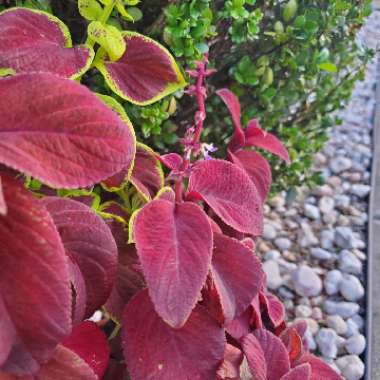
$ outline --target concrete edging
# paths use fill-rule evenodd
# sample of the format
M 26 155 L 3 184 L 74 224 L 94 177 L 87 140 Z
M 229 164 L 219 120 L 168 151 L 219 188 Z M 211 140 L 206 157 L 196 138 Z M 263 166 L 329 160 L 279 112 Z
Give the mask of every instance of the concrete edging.
M 367 286 L 366 299 L 367 303 L 366 314 L 366 331 L 367 347 L 365 356 L 366 368 L 365 380 L 371 380 L 380 379 L 380 59 L 378 59 L 378 72 L 373 134 L 373 153 L 371 187 L 369 206 L 368 235 L 367 268 Z M 373 6 L 380 9 L 380 1 L 374 1 Z

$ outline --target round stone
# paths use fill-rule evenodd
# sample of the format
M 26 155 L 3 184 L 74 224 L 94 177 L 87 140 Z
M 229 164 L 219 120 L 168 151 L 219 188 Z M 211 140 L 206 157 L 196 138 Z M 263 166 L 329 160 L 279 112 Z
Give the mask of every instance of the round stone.
M 336 364 L 340 370 L 343 377 L 347 380 L 360 380 L 364 376 L 365 368 L 364 364 L 361 360 L 357 355 L 346 355 L 336 360 Z
M 292 274 L 292 278 L 294 286 L 295 291 L 301 296 L 312 297 L 316 296 L 320 294 L 322 289 L 322 282 L 320 278 L 313 269 L 306 265 L 300 265 Z
M 347 325 L 343 318 L 337 315 L 331 315 L 326 318 L 326 322 L 327 326 L 333 329 L 339 335 L 345 335 L 347 331 Z
M 363 353 L 366 347 L 366 341 L 365 337 L 361 334 L 356 334 L 347 339 L 345 346 L 346 349 L 349 354 L 360 355 Z
M 330 295 L 334 295 L 338 293 L 339 291 L 339 284 L 343 277 L 342 273 L 338 270 L 333 270 L 328 272 L 324 280 L 324 286 L 327 294 Z
M 358 278 L 352 275 L 348 274 L 344 274 L 342 279 L 339 285 L 339 288 L 340 292 L 344 298 L 348 301 L 357 301 L 363 297 L 365 292 L 364 288 L 360 281 L 359 282 Z
M 333 329 L 329 328 L 324 328 L 320 329 L 316 337 L 316 341 L 319 349 L 321 352 L 323 356 L 330 358 L 336 358 L 338 353 L 337 340 L 337 334 Z
M 267 285 L 269 289 L 275 290 L 279 288 L 282 285 L 283 281 L 282 276 L 281 278 L 280 270 L 279 266 L 277 262 L 273 260 L 269 260 L 263 263 L 263 269 L 266 274 L 267 278 Z

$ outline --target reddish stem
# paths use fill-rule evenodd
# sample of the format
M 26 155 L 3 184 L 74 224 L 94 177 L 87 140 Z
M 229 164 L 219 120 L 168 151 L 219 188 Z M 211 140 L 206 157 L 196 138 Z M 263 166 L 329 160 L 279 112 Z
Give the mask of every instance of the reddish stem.
M 206 110 L 205 103 L 206 95 L 205 78 L 213 72 L 207 70 L 208 58 L 208 54 L 205 54 L 204 59 L 196 63 L 196 70 L 192 70 L 189 72 L 191 76 L 196 77 L 196 84 L 190 87 L 188 92 L 190 96 L 195 96 L 197 101 L 198 109 L 195 115 L 195 130 L 191 142 L 185 142 L 185 148 L 183 160 L 180 170 L 183 174 L 175 182 L 175 193 L 177 202 L 182 202 L 183 198 L 183 186 L 182 184 L 183 178 L 190 165 L 191 155 L 199 150 L 199 143 L 206 115 Z

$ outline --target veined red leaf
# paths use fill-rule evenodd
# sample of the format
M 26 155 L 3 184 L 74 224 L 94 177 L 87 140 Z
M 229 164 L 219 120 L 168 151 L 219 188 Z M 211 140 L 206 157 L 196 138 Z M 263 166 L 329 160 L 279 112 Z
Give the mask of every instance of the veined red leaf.
M 260 302 L 263 306 L 264 310 L 264 313 L 267 317 L 275 329 L 282 324 L 285 318 L 285 310 L 284 306 L 280 300 L 274 295 L 268 292 L 264 293 L 265 292 L 260 292 Z
M 239 340 L 246 335 L 251 331 L 252 313 L 252 308 L 248 307 L 241 315 L 237 317 L 229 323 L 227 324 L 226 329 L 227 333 L 233 337 L 234 339 Z
M 121 320 L 123 308 L 133 296 L 140 290 L 146 286 L 141 267 L 134 245 L 128 244 L 123 250 L 119 250 L 118 261 L 117 278 L 110 296 L 105 305 L 108 312 L 119 321 Z
M 163 165 L 172 170 L 179 171 L 183 162 L 183 159 L 179 154 L 175 153 L 171 153 L 159 156 L 159 159 Z
M 161 45 L 150 38 L 134 32 L 126 31 L 122 33 L 127 45 L 126 51 L 120 59 L 115 62 L 111 61 L 103 49 L 97 54 L 95 65 L 103 75 L 107 83 L 112 90 L 121 97 L 135 104 L 142 105 L 147 105 L 153 103 L 185 86 L 185 81 L 178 67 L 170 53 Z
M 160 199 L 169 201 L 174 203 L 175 201 L 175 193 L 173 189 L 167 186 L 164 186 L 166 187 L 161 188 L 156 195 L 155 199 Z
M 87 303 L 87 297 L 86 286 L 84 278 L 80 269 L 74 258 L 70 257 L 67 259 L 69 267 L 70 275 L 70 279 L 72 287 L 73 294 L 72 299 L 72 322 L 74 326 L 82 322 L 85 317 L 86 313 Z
M 87 187 L 106 178 L 131 165 L 135 152 L 135 139 L 133 130 L 86 88 L 72 81 L 49 74 L 22 74 L 0 79 L 0 135 L 2 136 L 0 144 L 0 162 L 35 178 L 52 187 L 69 188 Z
M 299 364 L 308 363 L 311 367 L 312 372 L 310 380 L 327 380 L 325 379 L 334 380 L 343 380 L 343 378 L 326 363 L 322 360 L 311 354 L 304 354 L 299 361 Z
M 6 215 L 7 211 L 7 206 L 5 201 L 4 196 L 2 185 L 2 181 L 0 176 L 0 215 Z
M 234 239 L 221 234 L 214 234 L 214 248 L 211 269 L 212 277 L 219 295 L 224 314 L 225 323 L 228 323 L 243 313 L 245 309 L 249 306 L 251 301 L 261 288 L 264 276 L 260 262 L 252 251 L 240 242 Z
M 239 100 L 234 93 L 227 89 L 221 89 L 217 91 L 217 95 L 220 96 L 223 101 L 226 105 L 231 115 L 233 122 L 235 128 L 233 138 L 229 144 L 229 148 L 233 153 L 238 149 L 243 147 L 245 144 L 245 136 L 241 126 L 241 108 Z
M 267 330 L 263 329 L 258 329 L 244 338 L 242 342 L 243 351 L 247 357 L 249 365 L 253 375 L 256 375 L 255 371 L 258 371 L 259 376 L 263 376 L 263 370 L 265 367 L 265 380 L 277 380 L 280 378 L 290 370 L 290 365 L 287 350 L 279 338 Z M 258 343 L 264 357 L 264 366 L 262 363 L 262 356 L 256 357 L 256 353 L 261 351 L 258 348 Z
M 272 180 L 272 175 L 270 166 L 266 159 L 256 152 L 252 151 L 240 150 L 234 153 L 229 152 L 229 157 L 232 162 L 245 170 L 256 187 L 259 194 L 263 202 L 264 202 L 269 192 L 271 186 Z
M 277 137 L 270 133 L 262 130 L 258 124 L 257 120 L 252 120 L 248 125 L 245 131 L 246 142 L 246 146 L 252 146 L 264 149 L 271 153 L 276 155 L 285 161 L 285 162 L 290 163 L 290 158 L 287 150 L 280 140 Z
M 158 314 L 170 325 L 177 328 L 181 327 L 186 321 L 199 298 L 201 290 L 206 280 L 207 274 L 210 268 L 212 252 L 212 230 L 207 216 L 199 206 L 188 202 L 177 204 L 164 200 L 153 200 L 138 212 L 134 224 L 134 237 L 138 254 L 153 303 Z
M 252 334 L 247 334 L 242 340 L 242 348 L 248 362 L 249 368 L 255 380 L 267 380 L 267 368 L 266 357 L 262 348 L 259 340 Z
M 217 375 L 218 375 L 217 380 L 240 380 L 240 367 L 242 363 L 244 357 L 242 351 L 231 344 L 227 344 L 225 350 L 224 359 L 222 364 L 218 370 Z
M 86 46 L 80 46 L 72 47 L 70 32 L 64 23 L 52 15 L 44 12 L 25 8 L 12 8 L 0 13 L 0 68 L 9 68 L 18 73 L 43 72 L 47 72 L 68 78 L 75 78 L 83 74 L 89 68 L 94 56 L 93 50 Z
M 34 197 L 17 181 L 7 176 L 2 176 L 2 182 L 5 200 L 8 208 L 7 216 L 0 216 L 0 305 L 1 311 L 0 315 L 1 337 L 0 371 L 21 375 L 37 371 L 40 364 L 46 362 L 52 355 L 56 346 L 64 337 L 70 333 L 71 325 L 71 293 L 69 279 L 69 272 L 62 243 L 52 219 L 48 213 Z
M 244 170 L 229 162 L 222 160 L 207 160 L 200 162 L 194 167 L 189 179 L 188 192 L 188 197 L 202 198 L 225 223 L 238 231 L 255 235 L 260 235 L 262 228 L 263 212 L 261 199 L 255 187 Z
M 289 359 L 291 363 L 295 362 L 297 360 L 302 356 L 303 352 L 303 346 L 302 339 L 295 328 L 291 327 L 283 331 L 280 337 L 282 341 L 287 349 L 289 354 Z
M 106 337 L 102 330 L 94 323 L 89 321 L 86 321 L 73 328 L 71 335 L 62 342 L 62 345 L 78 355 L 82 359 L 85 361 L 98 377 L 101 380 L 107 368 L 109 359 L 110 351 Z
M 226 343 L 223 329 L 208 314 L 200 305 L 195 308 L 184 326 L 180 329 L 174 329 L 168 326 L 156 313 L 146 289 L 135 296 L 128 304 L 124 313 L 122 333 L 124 353 L 127 364 L 128 370 L 133 380 L 167 380 L 171 379 L 180 380 L 215 380 L 217 370 L 223 358 Z
M 294 368 L 289 372 L 283 376 L 280 380 L 311 380 L 311 366 L 308 364 L 303 364 Z M 325 380 L 327 380 L 330 378 L 325 378 Z
M 150 148 L 144 144 L 138 143 L 137 146 L 135 160 L 131 178 L 131 182 L 145 199 L 148 200 L 152 199 L 164 185 L 164 174 L 160 163 L 156 156 L 155 152 Z
M 82 274 L 86 285 L 87 299 L 86 316 L 88 317 L 106 302 L 116 278 L 117 262 L 117 246 L 110 230 L 104 221 L 92 210 L 87 206 L 81 203 L 68 198 L 46 197 L 42 201 L 45 206 L 51 215 L 62 239 L 67 255 L 73 259 L 77 263 Z

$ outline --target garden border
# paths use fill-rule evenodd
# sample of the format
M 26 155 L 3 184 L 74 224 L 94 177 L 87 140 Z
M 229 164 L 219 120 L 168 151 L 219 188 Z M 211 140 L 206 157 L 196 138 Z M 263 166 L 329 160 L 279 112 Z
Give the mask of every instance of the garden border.
M 366 318 L 366 332 L 367 346 L 365 358 L 366 364 L 366 380 L 380 379 L 380 294 L 376 294 L 380 291 L 380 59 L 378 59 L 376 102 L 374 119 L 373 140 L 373 157 L 372 168 L 371 191 L 369 205 L 368 240 L 367 269 L 367 294 L 366 299 L 367 303 Z M 373 4 L 374 8 L 380 9 L 380 0 L 375 0 Z

